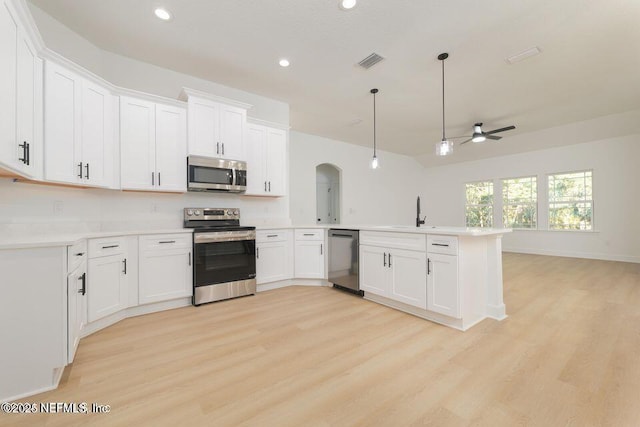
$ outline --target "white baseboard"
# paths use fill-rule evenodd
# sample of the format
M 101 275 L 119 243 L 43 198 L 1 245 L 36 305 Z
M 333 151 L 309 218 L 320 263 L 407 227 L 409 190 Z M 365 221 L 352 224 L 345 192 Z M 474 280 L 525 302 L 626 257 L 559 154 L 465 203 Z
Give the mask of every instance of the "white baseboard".
M 636 263 L 640 263 L 640 257 L 636 256 L 621 255 L 590 253 L 570 251 L 526 248 L 505 248 L 503 245 L 503 252 L 553 256 L 563 257 L 578 258 L 603 260 Z
M 493 319 L 501 321 L 502 320 L 506 319 L 508 317 L 506 313 L 506 308 L 504 304 L 502 304 L 498 306 L 487 304 L 486 308 L 487 310 L 487 316 Z

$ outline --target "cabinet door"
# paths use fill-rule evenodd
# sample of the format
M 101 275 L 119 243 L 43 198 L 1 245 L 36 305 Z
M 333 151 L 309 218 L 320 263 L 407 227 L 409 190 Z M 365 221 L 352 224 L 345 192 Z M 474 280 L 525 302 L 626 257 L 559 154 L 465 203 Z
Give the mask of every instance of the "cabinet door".
M 186 112 L 183 108 L 167 106 L 158 104 L 156 107 L 156 156 L 157 188 L 161 191 L 165 191 L 186 192 L 186 141 L 187 137 L 186 124 Z
M 256 247 L 256 278 L 257 284 L 260 284 L 289 279 L 289 267 L 288 242 L 258 243 Z
M 88 321 L 92 322 L 119 311 L 127 307 L 128 297 L 125 276 L 125 257 L 121 254 L 117 254 L 98 258 L 90 259 L 88 269 L 87 282 L 88 308 Z
M 284 196 L 286 193 L 286 174 L 287 170 L 286 159 L 286 149 L 287 135 L 285 130 L 267 128 L 266 158 L 267 182 L 268 195 L 275 196 Z
M 0 161 L 14 168 L 18 162 L 15 150 L 23 150 L 17 136 L 17 84 L 17 48 L 19 33 L 18 23 L 10 10 L 7 2 L 0 0 L 0 118 Z M 19 157 L 22 158 L 23 152 L 19 151 Z
M 324 278 L 324 255 L 325 251 L 324 242 L 314 241 L 295 241 L 295 257 L 294 277 L 299 278 Z
M 390 296 L 389 276 L 388 257 L 389 250 L 384 248 L 364 245 L 360 245 L 360 289 L 366 292 L 386 297 Z
M 221 104 L 220 111 L 220 157 L 227 159 L 238 160 L 244 160 L 244 138 L 246 122 L 246 110 L 239 108 Z
M 190 97 L 188 105 L 188 154 L 215 157 L 220 156 L 220 142 L 219 138 L 220 132 L 220 108 L 219 104 L 208 101 Z
M 120 102 L 121 166 L 121 189 L 142 190 L 153 190 L 157 184 L 157 178 L 155 168 L 155 103 L 127 97 L 121 97 Z
M 460 300 L 458 280 L 458 273 L 457 256 L 428 253 L 429 267 L 429 273 L 427 277 L 427 309 L 445 315 L 456 318 L 460 318 Z
M 246 160 L 247 162 L 247 186 L 246 195 L 263 195 L 267 194 L 267 181 L 265 177 L 266 131 L 264 126 L 249 124 L 247 128 Z
M 86 262 L 83 262 L 81 266 L 68 275 L 67 290 L 67 300 L 68 304 L 67 311 L 68 317 L 67 321 L 68 357 L 67 363 L 72 363 L 79 343 L 82 329 L 83 328 L 86 314 L 86 302 L 85 295 L 82 294 L 86 281 Z
M 107 178 L 107 173 L 113 166 L 113 118 L 112 114 L 113 104 L 113 97 L 106 89 L 85 80 L 83 84 L 82 97 L 82 122 L 81 127 L 83 174 L 83 180 L 88 184 L 99 186 L 107 186 L 111 184 Z
M 139 303 L 144 304 L 192 296 L 192 269 L 191 250 L 183 248 L 141 251 L 139 261 Z
M 36 82 L 41 82 L 41 70 L 36 69 L 41 63 L 37 57 L 35 49 L 31 44 L 27 35 L 20 31 L 18 40 L 17 53 L 17 138 L 15 155 L 16 163 L 16 168 L 29 175 L 33 175 L 36 163 L 34 151 L 41 149 L 36 134 L 37 118 L 36 109 L 41 106 L 38 94 L 42 93 L 36 90 Z M 24 159 L 25 150 L 23 144 L 26 144 L 27 159 Z
M 76 184 L 80 182 L 84 171 L 82 162 L 80 117 L 81 113 L 81 96 L 82 88 L 81 80 L 78 76 L 50 61 L 45 65 L 45 76 L 44 111 L 45 121 L 44 132 L 45 136 L 44 175 L 47 180 Z
M 413 251 L 395 249 L 391 251 L 388 261 L 391 266 L 391 278 L 390 283 L 391 299 L 423 309 L 427 308 L 426 300 L 427 298 L 427 278 L 426 253 Z

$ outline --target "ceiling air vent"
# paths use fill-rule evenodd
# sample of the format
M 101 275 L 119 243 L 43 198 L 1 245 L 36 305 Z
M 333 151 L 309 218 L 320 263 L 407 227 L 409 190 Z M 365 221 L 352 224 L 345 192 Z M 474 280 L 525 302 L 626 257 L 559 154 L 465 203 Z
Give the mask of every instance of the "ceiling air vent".
M 372 53 L 372 54 L 365 58 L 357 64 L 366 69 L 372 68 L 371 67 L 384 59 L 383 57 L 375 53 Z

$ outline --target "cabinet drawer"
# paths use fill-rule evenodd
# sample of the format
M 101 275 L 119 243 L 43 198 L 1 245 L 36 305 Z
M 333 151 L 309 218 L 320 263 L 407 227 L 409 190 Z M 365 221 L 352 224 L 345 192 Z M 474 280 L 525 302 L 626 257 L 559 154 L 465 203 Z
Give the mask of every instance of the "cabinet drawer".
M 151 250 L 159 250 L 181 248 L 191 248 L 193 239 L 192 234 L 187 234 L 184 233 L 180 234 L 150 235 L 140 236 L 140 251 Z
M 359 235 L 361 245 L 368 245 L 389 248 L 404 249 L 409 250 L 422 251 L 426 251 L 426 239 L 424 234 L 412 233 L 383 232 L 371 231 L 361 231 Z
M 323 241 L 324 237 L 325 229 L 295 229 L 295 241 L 303 241 L 307 240 L 316 241 Z
M 87 243 L 86 239 L 82 239 L 73 245 L 67 247 L 68 273 L 73 272 L 77 267 L 81 265 L 82 261 L 87 258 Z
M 121 236 L 117 236 L 115 237 L 102 238 L 94 239 L 90 239 L 88 243 L 88 252 L 89 258 L 95 258 L 117 254 L 121 254 L 125 252 L 125 238 Z
M 440 235 L 427 235 L 427 251 L 431 253 L 445 254 L 450 255 L 458 255 L 458 239 L 456 236 Z
M 259 243 L 286 241 L 288 234 L 288 230 L 279 229 L 281 230 L 275 230 L 260 230 L 256 232 L 256 242 Z

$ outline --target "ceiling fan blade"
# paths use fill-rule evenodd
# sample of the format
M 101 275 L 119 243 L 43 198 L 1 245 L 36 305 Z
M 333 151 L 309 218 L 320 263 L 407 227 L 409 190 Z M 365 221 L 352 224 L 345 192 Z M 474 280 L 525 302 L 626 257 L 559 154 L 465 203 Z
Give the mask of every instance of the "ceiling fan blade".
M 500 136 L 493 135 L 489 135 L 485 134 L 485 137 L 490 140 L 499 140 L 503 138 Z
M 485 132 L 484 133 L 485 135 L 489 135 L 497 133 L 515 129 L 517 127 L 513 126 L 508 126 L 506 127 L 497 129 Z
M 462 145 L 471 141 L 473 139 L 471 138 L 468 139 L 460 143 L 460 145 Z

